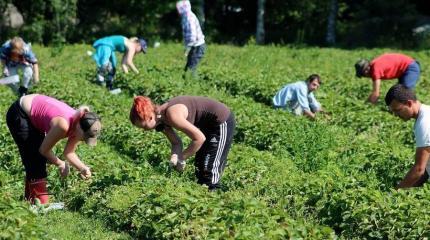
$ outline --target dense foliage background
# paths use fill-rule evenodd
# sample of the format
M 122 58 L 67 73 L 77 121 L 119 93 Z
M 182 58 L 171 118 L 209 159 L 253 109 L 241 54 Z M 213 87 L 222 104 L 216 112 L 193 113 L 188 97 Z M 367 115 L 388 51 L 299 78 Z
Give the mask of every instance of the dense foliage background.
M 290 43 L 322 46 L 329 45 L 344 47 L 368 47 L 383 46 L 417 48 L 430 47 L 430 25 L 424 31 L 416 30 L 417 27 L 430 24 L 430 6 L 426 0 L 271 0 L 219 0 L 215 1 L 191 0 L 194 11 L 200 19 L 209 42 L 242 44 L 255 41 L 257 22 L 257 10 L 259 5 L 265 16 L 261 18 L 264 36 L 262 40 L 257 39 L 259 43 Z M 7 16 L 3 14 L 4 21 L 0 21 L 0 35 L 3 41 L 13 35 L 20 35 L 29 41 L 46 44 L 53 43 L 90 43 L 99 37 L 111 34 L 122 34 L 128 36 L 143 36 L 152 41 L 159 39 L 181 41 L 180 21 L 175 8 L 175 1 L 169 0 L 128 0 L 110 1 L 92 0 L 3 0 L 0 3 L 0 13 L 4 12 L 9 4 L 13 4 L 23 16 L 24 26 L 13 28 L 8 25 Z
M 181 44 L 163 44 L 158 48 L 151 48 L 146 55 L 137 55 L 135 62 L 141 73 L 137 75 L 118 73 L 117 83 L 124 91 L 118 95 L 109 95 L 106 89 L 94 84 L 95 64 L 86 52 L 92 49 L 90 45 L 76 45 L 52 47 L 33 46 L 41 64 L 41 82 L 33 91 L 57 97 L 76 107 L 86 103 L 102 116 L 104 128 L 98 147 L 79 146 L 77 153 L 92 168 L 94 175 L 91 181 L 81 181 L 74 170 L 66 181 L 60 181 L 56 168 L 49 166 L 49 187 L 53 201 L 66 201 L 67 210 L 34 215 L 22 199 L 24 174 L 17 149 L 7 129 L 4 114 L 16 98 L 9 89 L 0 85 L 0 205 L 0 239 L 77 239 L 141 239 L 334 239 L 424 239 L 430 237 L 430 189 L 428 183 L 422 188 L 398 191 L 392 190 L 396 183 L 401 180 L 414 161 L 413 121 L 404 122 L 388 113 L 382 101 L 375 106 L 363 103 L 371 89 L 370 79 L 355 79 L 353 65 L 359 57 L 372 57 L 394 49 L 350 50 L 249 45 L 242 47 L 211 44 L 200 68 L 200 79 L 181 80 L 183 61 Z M 173 171 L 168 167 L 169 145 L 162 133 L 140 131 L 129 123 L 128 116 L 133 97 L 139 94 L 149 95 L 159 104 L 173 96 L 184 94 L 208 96 L 224 102 L 234 111 L 237 121 L 237 130 L 223 180 L 224 192 L 211 193 L 196 183 L 191 158 L 183 175 Z M 312 72 L 322 75 L 323 84 L 316 95 L 326 109 L 332 113 L 331 117 L 320 116 L 316 122 L 273 109 L 270 104 L 273 94 L 286 83 L 304 79 Z M 428 51 L 401 51 L 421 61 L 422 73 L 417 89 L 419 98 L 425 103 L 430 103 L 428 91 L 430 84 L 428 65 L 430 58 Z M 383 95 L 395 81 L 382 81 Z M 54 152 L 61 154 L 62 149 L 59 145 Z

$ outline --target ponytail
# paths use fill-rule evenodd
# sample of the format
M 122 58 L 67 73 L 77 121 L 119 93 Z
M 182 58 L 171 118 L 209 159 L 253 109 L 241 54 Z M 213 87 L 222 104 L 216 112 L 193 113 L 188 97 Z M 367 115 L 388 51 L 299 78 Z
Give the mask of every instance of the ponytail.
M 130 41 L 138 43 L 139 41 L 140 40 L 136 37 L 130 37 L 129 39 Z
M 134 98 L 134 102 L 130 111 L 130 121 L 134 124 L 135 122 L 144 120 L 145 121 L 150 119 L 152 113 L 155 112 L 155 106 L 149 97 L 141 96 L 137 96 Z

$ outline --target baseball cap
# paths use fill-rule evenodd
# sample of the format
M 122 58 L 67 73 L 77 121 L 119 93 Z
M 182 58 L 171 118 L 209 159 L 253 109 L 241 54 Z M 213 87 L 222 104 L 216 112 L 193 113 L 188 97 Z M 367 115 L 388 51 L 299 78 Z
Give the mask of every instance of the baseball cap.
M 86 112 L 81 118 L 79 122 L 80 126 L 84 133 L 84 141 L 90 146 L 95 146 L 97 143 L 97 138 L 100 134 L 101 128 L 102 128 L 101 121 L 100 117 L 96 114 L 92 112 Z
M 360 60 L 356 62 L 355 67 L 356 72 L 356 76 L 361 78 L 362 77 L 364 76 L 364 72 L 366 68 L 370 65 L 369 61 L 365 59 L 360 59 Z
M 138 39 L 142 49 L 142 51 L 145 55 L 147 51 L 147 42 L 142 38 L 140 38 Z

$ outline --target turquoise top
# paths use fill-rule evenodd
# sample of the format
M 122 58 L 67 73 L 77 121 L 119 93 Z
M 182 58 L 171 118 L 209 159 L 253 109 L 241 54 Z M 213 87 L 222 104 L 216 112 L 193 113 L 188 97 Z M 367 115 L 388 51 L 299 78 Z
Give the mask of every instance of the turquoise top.
M 112 51 L 117 51 L 123 53 L 124 53 L 126 49 L 125 44 L 125 37 L 120 35 L 113 35 L 115 36 L 110 36 L 99 39 L 95 42 L 94 41 L 93 47 L 96 48 L 99 46 L 103 45 L 108 46 L 110 47 Z

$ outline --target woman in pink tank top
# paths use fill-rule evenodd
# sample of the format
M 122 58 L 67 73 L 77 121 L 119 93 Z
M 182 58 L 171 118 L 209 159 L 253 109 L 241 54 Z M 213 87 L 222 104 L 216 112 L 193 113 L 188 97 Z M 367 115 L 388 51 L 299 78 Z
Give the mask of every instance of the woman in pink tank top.
M 101 129 L 101 125 L 100 118 L 94 113 L 89 111 L 89 107 L 82 107 L 76 110 L 65 103 L 51 97 L 37 94 L 30 94 L 22 97 L 17 101 L 12 104 L 7 113 L 7 124 L 13 138 L 19 149 L 21 159 L 25 169 L 26 174 L 25 185 L 25 199 L 33 203 L 37 198 L 43 205 L 49 202 L 46 179 L 47 175 L 46 164 L 49 163 L 57 166 L 61 177 L 66 177 L 69 172 L 68 162 L 79 171 L 82 178 L 86 179 L 91 177 L 91 173 L 90 168 L 81 161 L 75 152 L 79 142 L 84 141 L 89 145 L 94 146 Z M 63 155 L 67 162 L 62 160 L 54 154 L 52 150 L 55 145 L 64 138 L 68 138 L 64 150 Z

